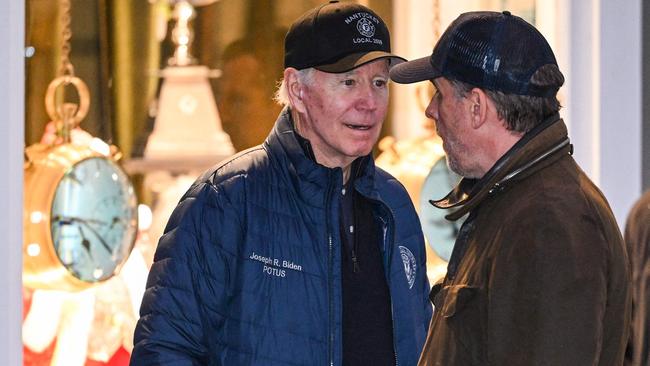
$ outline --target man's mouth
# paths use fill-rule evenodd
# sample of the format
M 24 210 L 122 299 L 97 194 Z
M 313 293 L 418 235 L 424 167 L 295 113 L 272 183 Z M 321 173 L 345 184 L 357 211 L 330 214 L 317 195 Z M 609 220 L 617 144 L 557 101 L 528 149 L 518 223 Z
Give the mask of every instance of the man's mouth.
M 371 126 L 363 125 L 345 124 L 346 127 L 356 130 L 362 130 L 360 131 L 368 130 L 372 127 Z

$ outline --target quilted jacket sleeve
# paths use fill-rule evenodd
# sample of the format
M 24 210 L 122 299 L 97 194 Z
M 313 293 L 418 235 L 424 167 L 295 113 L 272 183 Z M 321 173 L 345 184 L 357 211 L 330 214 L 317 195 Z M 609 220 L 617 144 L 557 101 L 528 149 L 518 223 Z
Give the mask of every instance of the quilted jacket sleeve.
M 206 301 L 211 301 L 214 306 L 225 303 L 225 296 L 228 279 L 228 262 L 220 242 L 219 237 L 237 237 L 235 232 L 239 226 L 231 224 L 236 220 L 233 209 L 214 187 L 208 184 L 197 184 L 191 188 L 175 209 L 159 242 L 147 283 L 147 287 L 140 310 L 140 317 L 134 335 L 134 347 L 130 365 L 172 365 L 177 366 L 206 364 L 209 357 L 205 331 L 207 326 L 204 314 Z M 211 312 L 210 327 L 219 326 L 218 316 Z M 230 232 L 219 235 L 222 230 Z

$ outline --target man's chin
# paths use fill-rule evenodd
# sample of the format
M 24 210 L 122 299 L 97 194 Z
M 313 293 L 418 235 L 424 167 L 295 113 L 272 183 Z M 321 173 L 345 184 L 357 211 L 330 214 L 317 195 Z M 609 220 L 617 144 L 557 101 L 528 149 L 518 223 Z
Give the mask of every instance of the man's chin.
M 473 179 L 478 179 L 482 178 L 484 174 L 479 173 L 470 171 L 459 166 L 447 159 L 447 165 L 448 169 L 460 176 L 464 178 Z
M 348 151 L 348 156 L 353 157 L 358 157 L 365 156 L 371 153 L 374 145 L 369 145 L 364 144 Z
M 360 156 L 366 156 L 372 153 L 373 151 L 373 147 L 375 146 L 371 146 L 371 147 L 362 151 L 359 155 Z
M 465 171 L 456 160 L 450 158 L 448 153 L 446 153 L 446 161 L 448 169 L 460 176 L 463 177 L 468 178 L 472 178 L 469 173 Z

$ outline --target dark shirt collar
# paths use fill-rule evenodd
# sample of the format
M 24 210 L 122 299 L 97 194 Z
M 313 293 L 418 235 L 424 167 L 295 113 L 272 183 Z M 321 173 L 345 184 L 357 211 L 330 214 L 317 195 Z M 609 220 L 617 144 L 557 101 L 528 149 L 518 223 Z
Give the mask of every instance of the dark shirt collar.
M 350 173 L 350 177 L 348 181 L 345 185 L 350 187 L 355 178 L 361 175 L 369 160 L 369 156 L 363 156 L 354 160 L 351 166 Z M 297 141 L 306 156 L 311 160 L 317 164 L 317 161 L 309 140 L 300 135 L 295 128 L 295 122 L 292 121 L 292 127 Z
M 296 131 L 295 126 L 292 126 L 294 130 L 295 137 L 303 151 L 308 158 L 314 162 L 317 162 L 312 148 L 311 145 L 310 141 L 303 137 Z

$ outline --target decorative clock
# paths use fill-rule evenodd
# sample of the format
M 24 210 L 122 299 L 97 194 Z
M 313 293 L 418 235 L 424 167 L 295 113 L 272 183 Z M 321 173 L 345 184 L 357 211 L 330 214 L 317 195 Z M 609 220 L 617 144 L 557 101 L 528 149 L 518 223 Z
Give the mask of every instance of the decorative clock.
M 420 219 L 422 226 L 423 232 L 430 246 L 439 257 L 446 261 L 449 261 L 454 245 L 456 237 L 465 218 L 464 217 L 456 221 L 450 221 L 444 218 L 450 212 L 446 210 L 442 210 L 432 206 L 428 201 L 431 199 L 437 199 L 443 197 L 449 193 L 458 182 L 462 178 L 450 170 L 447 166 L 445 156 L 441 156 L 436 162 L 425 179 L 419 196 L 420 200 Z
M 126 260 L 134 245 L 137 232 L 137 201 L 134 190 L 128 176 L 117 163 L 119 153 L 115 147 L 111 148 L 101 140 L 94 138 L 89 143 L 79 144 L 70 141 L 70 129 L 75 128 L 88 110 L 88 93 L 85 84 L 75 76 L 66 76 L 55 79 L 51 84 L 46 97 L 46 107 L 57 126 L 57 134 L 63 137 L 59 144 L 36 144 L 27 148 L 24 175 L 24 262 L 23 281 L 26 287 L 66 290 L 81 290 L 112 277 Z M 58 108 L 54 105 L 55 89 L 61 85 L 73 85 L 78 89 L 80 107 L 70 103 L 61 104 Z

